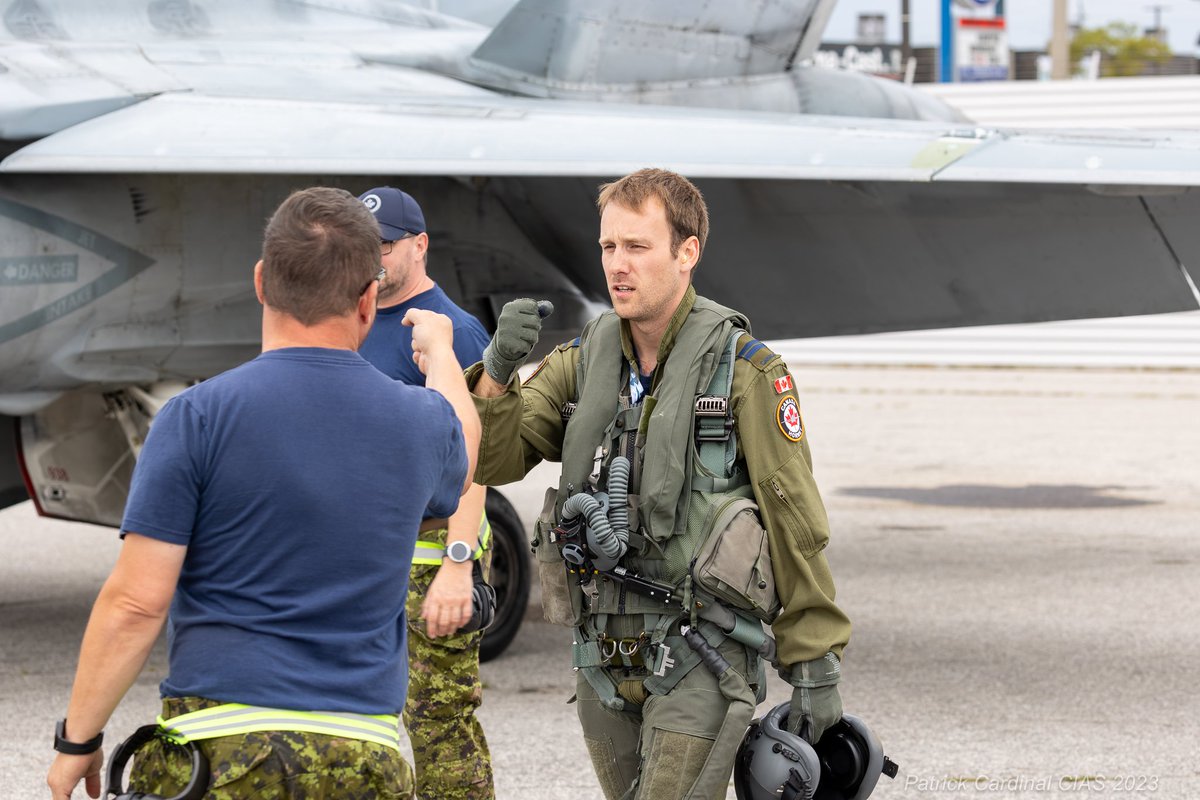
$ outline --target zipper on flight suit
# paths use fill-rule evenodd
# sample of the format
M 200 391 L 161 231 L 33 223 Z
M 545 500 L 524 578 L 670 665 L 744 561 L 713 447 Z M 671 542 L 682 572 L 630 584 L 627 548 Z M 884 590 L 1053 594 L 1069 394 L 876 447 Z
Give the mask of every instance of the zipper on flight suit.
M 808 549 L 815 547 L 815 541 L 810 527 L 807 522 L 797 510 L 792 502 L 780 485 L 775 477 L 770 477 L 770 485 L 779 499 L 786 514 L 792 519 L 796 531 L 802 538 Z

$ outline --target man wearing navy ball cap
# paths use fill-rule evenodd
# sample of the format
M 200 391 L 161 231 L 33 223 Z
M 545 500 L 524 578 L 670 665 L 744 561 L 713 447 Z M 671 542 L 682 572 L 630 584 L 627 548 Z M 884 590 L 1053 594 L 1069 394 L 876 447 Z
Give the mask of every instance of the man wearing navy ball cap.
M 493 798 L 494 794 L 489 750 L 483 730 L 474 713 L 481 701 L 482 687 L 479 675 L 480 632 L 458 633 L 459 628 L 470 619 L 474 561 L 482 558 L 485 571 L 491 558 L 487 547 L 490 531 L 484 513 L 486 487 L 473 485 L 461 500 L 458 511 L 448 519 L 427 520 L 422 524 L 408 589 L 409 661 L 409 691 L 403 718 L 413 747 L 418 797 L 445 800 Z M 359 353 L 388 376 L 409 384 L 424 385 L 424 377 L 412 361 L 411 329 L 400 324 L 409 309 L 426 309 L 446 315 L 453 321 L 453 347 L 462 365 L 478 362 L 490 338 L 479 321 L 455 304 L 427 274 L 429 239 L 423 210 L 410 193 L 387 186 L 368 190 L 359 198 L 375 217 L 380 227 L 382 261 L 385 271 L 374 325 Z

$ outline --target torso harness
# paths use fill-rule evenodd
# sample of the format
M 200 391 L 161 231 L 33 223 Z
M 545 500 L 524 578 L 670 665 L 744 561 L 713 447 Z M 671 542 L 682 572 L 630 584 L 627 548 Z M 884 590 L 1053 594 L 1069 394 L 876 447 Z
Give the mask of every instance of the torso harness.
M 540 528 L 533 544 L 543 553 L 551 545 L 560 553 L 568 579 L 542 591 L 566 591 L 575 634 L 573 661 L 608 708 L 635 712 L 650 694 L 665 694 L 701 662 L 717 676 L 729 699 L 755 703 L 755 694 L 715 648 L 729 636 L 747 646 L 749 675 L 763 693 L 762 658 L 774 661 L 774 643 L 761 627 L 779 611 L 766 543 L 744 464 L 738 461 L 731 395 L 736 343 L 749 325 L 740 314 L 698 297 L 664 363 L 654 393 L 641 398 L 637 370 L 622 357 L 619 319 L 610 311 L 587 325 L 579 341 L 576 402 L 564 408 L 563 474 L 555 499 L 557 525 L 552 532 Z

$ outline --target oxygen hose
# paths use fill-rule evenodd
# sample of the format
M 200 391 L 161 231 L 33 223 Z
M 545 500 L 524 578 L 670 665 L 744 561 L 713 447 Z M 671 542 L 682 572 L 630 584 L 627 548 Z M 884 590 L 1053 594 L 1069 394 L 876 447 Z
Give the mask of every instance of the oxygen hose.
M 583 493 L 572 495 L 563 505 L 562 516 L 564 523 L 582 514 L 586 518 L 587 525 L 594 537 L 594 546 L 600 549 L 598 555 L 611 559 L 619 558 L 624 552 L 623 542 L 614 534 L 599 502 L 593 497 Z
M 628 490 L 631 468 L 630 460 L 624 456 L 615 456 L 609 466 L 608 484 L 609 502 L 609 518 L 611 527 L 614 534 L 622 543 L 621 549 L 622 553 L 627 549 L 629 532 L 628 509 Z
M 582 514 L 585 518 L 590 532 L 589 543 L 596 551 L 596 556 L 616 562 L 628 548 L 628 520 L 627 505 L 630 464 L 627 458 L 618 456 L 610 463 L 608 480 L 611 523 L 598 500 L 588 494 L 580 493 L 571 496 L 563 505 L 562 516 L 564 523 Z

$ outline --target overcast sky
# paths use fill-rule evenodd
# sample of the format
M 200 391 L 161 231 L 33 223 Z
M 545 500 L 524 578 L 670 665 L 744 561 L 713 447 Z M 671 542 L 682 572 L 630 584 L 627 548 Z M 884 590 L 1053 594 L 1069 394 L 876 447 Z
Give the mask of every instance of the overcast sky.
M 1170 45 L 1177 54 L 1195 54 L 1197 38 L 1200 33 L 1200 0 L 1068 0 L 1068 19 L 1074 23 L 1082 10 L 1087 27 L 1098 27 L 1113 21 L 1131 22 L 1142 28 L 1153 26 L 1155 5 L 1163 6 L 1162 23 L 1168 30 Z M 1044 48 L 1049 40 L 1052 12 L 1051 0 L 1005 0 L 1005 11 L 1010 47 L 1021 50 Z M 825 33 L 825 39 L 832 41 L 853 41 L 857 18 L 860 13 L 881 13 L 886 14 L 890 41 L 900 43 L 900 0 L 839 0 Z M 926 46 L 939 44 L 941 0 L 910 0 L 913 45 Z

